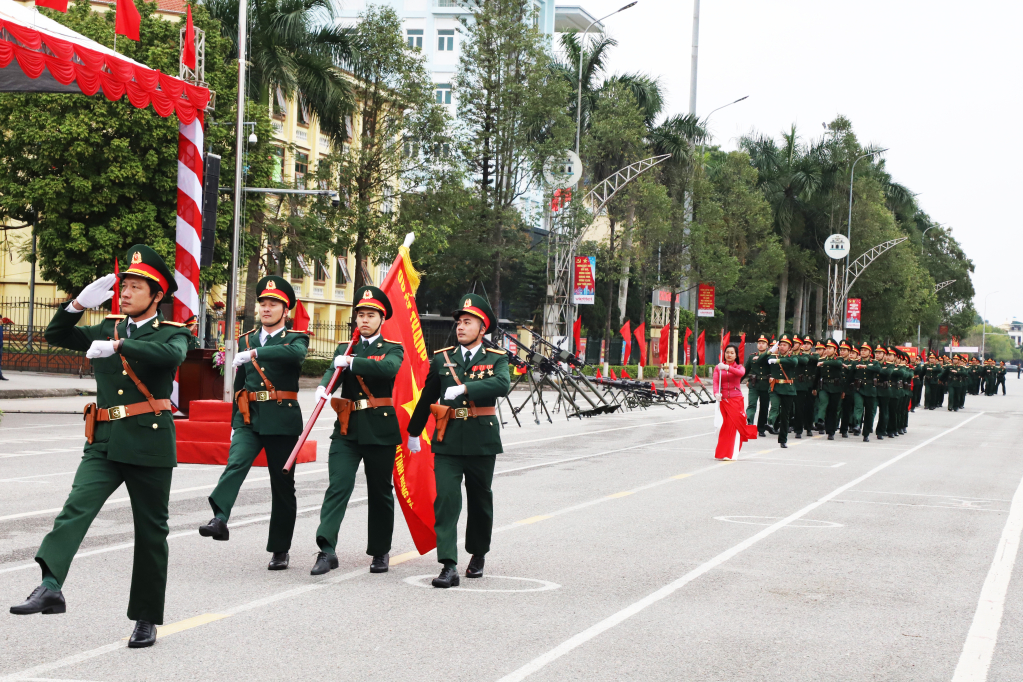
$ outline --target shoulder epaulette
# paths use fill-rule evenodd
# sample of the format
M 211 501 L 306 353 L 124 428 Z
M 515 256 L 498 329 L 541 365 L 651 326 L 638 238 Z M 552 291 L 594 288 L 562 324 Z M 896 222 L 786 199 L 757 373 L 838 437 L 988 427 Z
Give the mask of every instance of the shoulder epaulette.
M 186 327 L 185 323 L 165 320 L 160 323 L 162 324 L 169 325 L 177 327 Z
M 390 343 L 400 345 L 402 345 L 400 341 L 397 341 L 384 338 L 383 340 Z
M 450 347 L 443 348 L 433 352 L 435 355 L 441 353 L 445 351 L 451 350 L 455 348 L 455 346 L 448 346 Z
M 124 315 L 114 314 L 109 314 L 111 315 L 107 315 L 105 319 L 114 319 L 119 320 L 124 319 L 128 316 Z
M 507 352 L 506 350 L 500 349 L 486 348 L 485 350 L 492 353 L 499 354 L 506 354 Z
M 255 328 L 253 329 L 243 333 L 239 336 L 239 339 L 250 334 L 251 334 L 257 330 Z

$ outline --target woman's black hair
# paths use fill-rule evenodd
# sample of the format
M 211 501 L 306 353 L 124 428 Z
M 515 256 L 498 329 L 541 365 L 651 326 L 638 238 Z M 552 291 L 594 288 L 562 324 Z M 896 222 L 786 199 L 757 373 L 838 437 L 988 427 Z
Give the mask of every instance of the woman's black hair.
M 728 348 L 731 348 L 735 350 L 736 358 L 736 362 L 738 362 L 739 356 L 739 350 L 737 345 L 733 343 L 731 343 L 727 346 L 726 346 L 725 350 L 726 352 Z M 722 353 L 722 358 L 724 358 L 724 350 Z

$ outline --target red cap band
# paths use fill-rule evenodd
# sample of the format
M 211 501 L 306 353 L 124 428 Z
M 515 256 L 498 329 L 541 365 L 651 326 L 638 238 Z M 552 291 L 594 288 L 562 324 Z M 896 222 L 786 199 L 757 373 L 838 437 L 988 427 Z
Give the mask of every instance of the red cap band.
M 154 281 L 158 283 L 164 293 L 168 291 L 168 282 L 156 269 L 144 263 L 140 262 L 132 264 L 130 268 L 122 273 L 122 276 L 133 275 L 140 276 Z
M 484 330 L 489 326 L 489 318 L 483 311 L 478 308 L 471 306 L 467 306 L 462 309 L 462 312 L 471 314 L 481 319 L 484 323 Z
M 382 302 L 372 298 L 367 299 L 361 299 L 355 306 L 356 309 L 364 307 L 375 309 L 379 310 L 382 314 L 386 315 L 386 309 Z

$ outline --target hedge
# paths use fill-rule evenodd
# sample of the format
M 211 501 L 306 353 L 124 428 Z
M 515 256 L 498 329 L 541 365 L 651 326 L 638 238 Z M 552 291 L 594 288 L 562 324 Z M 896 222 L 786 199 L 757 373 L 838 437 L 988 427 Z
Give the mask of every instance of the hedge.
M 321 377 L 332 364 L 333 358 L 311 358 L 307 357 L 302 364 L 301 373 L 302 376 L 308 376 Z
M 656 378 L 661 367 L 657 365 L 649 365 L 644 368 L 644 379 Z M 586 365 L 581 371 L 588 376 L 594 376 L 596 370 L 604 371 L 601 365 Z M 692 376 L 692 365 L 679 365 L 676 370 L 676 375 Z M 712 365 L 700 365 L 698 368 L 698 374 L 702 377 L 710 377 L 714 366 Z M 624 368 L 630 376 L 635 380 L 638 376 L 638 365 L 627 365 Z M 611 365 L 610 369 L 614 371 L 615 375 L 621 377 L 623 366 L 619 365 Z

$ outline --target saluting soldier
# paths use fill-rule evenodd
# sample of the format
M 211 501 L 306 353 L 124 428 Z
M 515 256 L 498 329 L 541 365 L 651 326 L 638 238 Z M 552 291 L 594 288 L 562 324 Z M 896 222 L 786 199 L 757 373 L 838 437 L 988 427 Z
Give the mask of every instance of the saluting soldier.
M 777 352 L 762 356 L 760 363 L 765 366 L 769 366 L 771 374 L 770 382 L 772 394 L 777 396 L 779 406 L 777 431 L 778 435 L 778 442 L 781 448 L 787 448 L 788 423 L 796 393 L 793 377 L 798 366 L 798 359 L 791 355 L 792 341 L 788 334 L 783 334 L 777 342 L 776 347 Z
M 58 310 L 44 333 L 49 345 L 87 352 L 96 375 L 97 401 L 85 407 L 86 442 L 69 497 L 34 558 L 42 570 L 42 582 L 23 603 L 10 608 L 12 614 L 65 613 L 66 603 L 62 591 L 72 560 L 92 522 L 110 495 L 123 483 L 130 497 L 135 530 L 132 578 L 127 617 L 137 622 L 127 644 L 131 649 L 154 645 L 157 625 L 163 624 L 168 558 L 168 506 L 173 469 L 176 465 L 176 442 L 170 397 L 176 369 L 185 359 L 188 332 L 181 323 L 167 322 L 158 310 L 159 302 L 177 289 L 173 274 L 159 255 L 147 246 L 137 245 L 128 250 L 129 267 L 118 275 L 110 274 L 90 284 L 66 307 Z M 124 315 L 110 315 L 99 325 L 76 328 L 85 309 L 98 307 L 114 296 L 110 288 L 121 278 L 120 305 Z
M 483 336 L 496 328 L 496 317 L 484 297 L 468 293 L 462 299 L 462 307 L 453 313 L 459 346 L 444 348 L 434 353 L 424 388 L 408 425 L 408 449 L 414 453 L 421 450 L 419 438 L 432 411 L 438 418 L 432 444 L 437 494 L 434 506 L 438 561 L 444 565 L 440 575 L 432 581 L 433 587 L 446 588 L 459 585 L 457 569 L 457 525 L 462 506 L 461 487 L 464 476 L 468 506 L 465 547 L 472 556 L 466 571 L 466 578 L 482 577 L 486 552 L 490 550 L 493 521 L 493 496 L 491 488 L 497 454 L 502 452 L 500 426 L 495 407 L 498 399 L 507 395 L 510 385 L 506 351 L 483 347 Z
M 353 490 L 360 462 L 364 468 L 368 491 L 368 529 L 367 554 L 372 557 L 370 573 L 388 572 L 394 522 L 394 503 L 392 477 L 397 448 L 402 439 L 392 397 L 395 379 L 403 362 L 404 350 L 400 342 L 384 339 L 380 332 L 383 322 L 392 316 L 392 304 L 381 289 L 366 285 L 355 292 L 356 324 L 360 335 L 347 355 L 348 342 L 337 345 L 332 366 L 324 374 L 316 394 L 317 399 L 327 396 L 326 389 L 336 368 L 344 368 L 340 381 L 341 397 L 331 399 L 331 406 L 337 414 L 332 434 L 328 465 L 329 484 L 324 496 L 316 538 L 319 549 L 311 575 L 321 575 L 339 566 L 336 549 L 339 531 Z
M 193 315 L 183 323 L 189 332 L 188 346 L 189 350 L 200 348 L 199 340 L 196 332 L 198 325 L 198 316 Z
M 844 339 L 840 344 L 839 353 L 845 367 L 845 382 L 842 395 L 842 407 L 840 431 L 843 438 L 848 438 L 849 429 L 855 429 L 853 417 L 855 404 L 855 389 L 853 385 L 854 365 L 858 357 L 852 343 L 849 339 Z
M 872 358 L 872 346 L 865 342 L 861 345 L 859 356 L 854 365 L 853 382 L 855 392 L 854 397 L 853 432 L 855 436 L 862 433 L 864 442 L 869 442 L 869 436 L 873 429 L 876 410 L 876 382 L 880 367 Z
M 769 373 L 767 365 L 761 364 L 760 359 L 768 352 L 769 340 L 765 335 L 761 334 L 756 341 L 757 353 L 747 358 L 745 365 L 745 375 L 747 379 L 749 404 L 746 411 L 748 425 L 756 423 L 759 437 L 764 437 L 768 419 L 770 396 Z M 758 416 L 757 407 L 759 400 L 760 410 Z
M 887 358 L 888 353 L 886 346 L 878 345 L 874 350 L 874 360 L 878 367 L 876 386 L 877 418 L 875 431 L 877 440 L 882 440 L 886 435 L 890 436 L 889 429 L 890 403 L 893 395 L 892 386 L 894 365 L 889 365 Z
M 834 436 L 837 429 L 845 384 L 846 369 L 843 360 L 836 355 L 839 345 L 834 339 L 828 339 L 819 362 L 820 372 L 820 385 L 818 395 L 818 421 L 823 421 L 828 440 L 834 440 Z
M 240 489 L 253 463 L 261 451 L 265 451 L 272 498 L 271 514 L 266 550 L 272 554 L 267 570 L 287 570 L 297 513 L 294 474 L 283 474 L 283 469 L 303 429 L 303 418 L 298 400 L 299 378 L 308 349 L 309 338 L 307 334 L 286 329 L 287 314 L 298 302 L 294 290 L 288 281 L 278 276 L 266 276 L 255 285 L 261 326 L 241 336 L 233 363 L 236 368 L 231 443 L 227 465 L 209 499 L 215 517 L 199 528 L 200 535 L 222 541 L 229 540 L 228 522 Z

